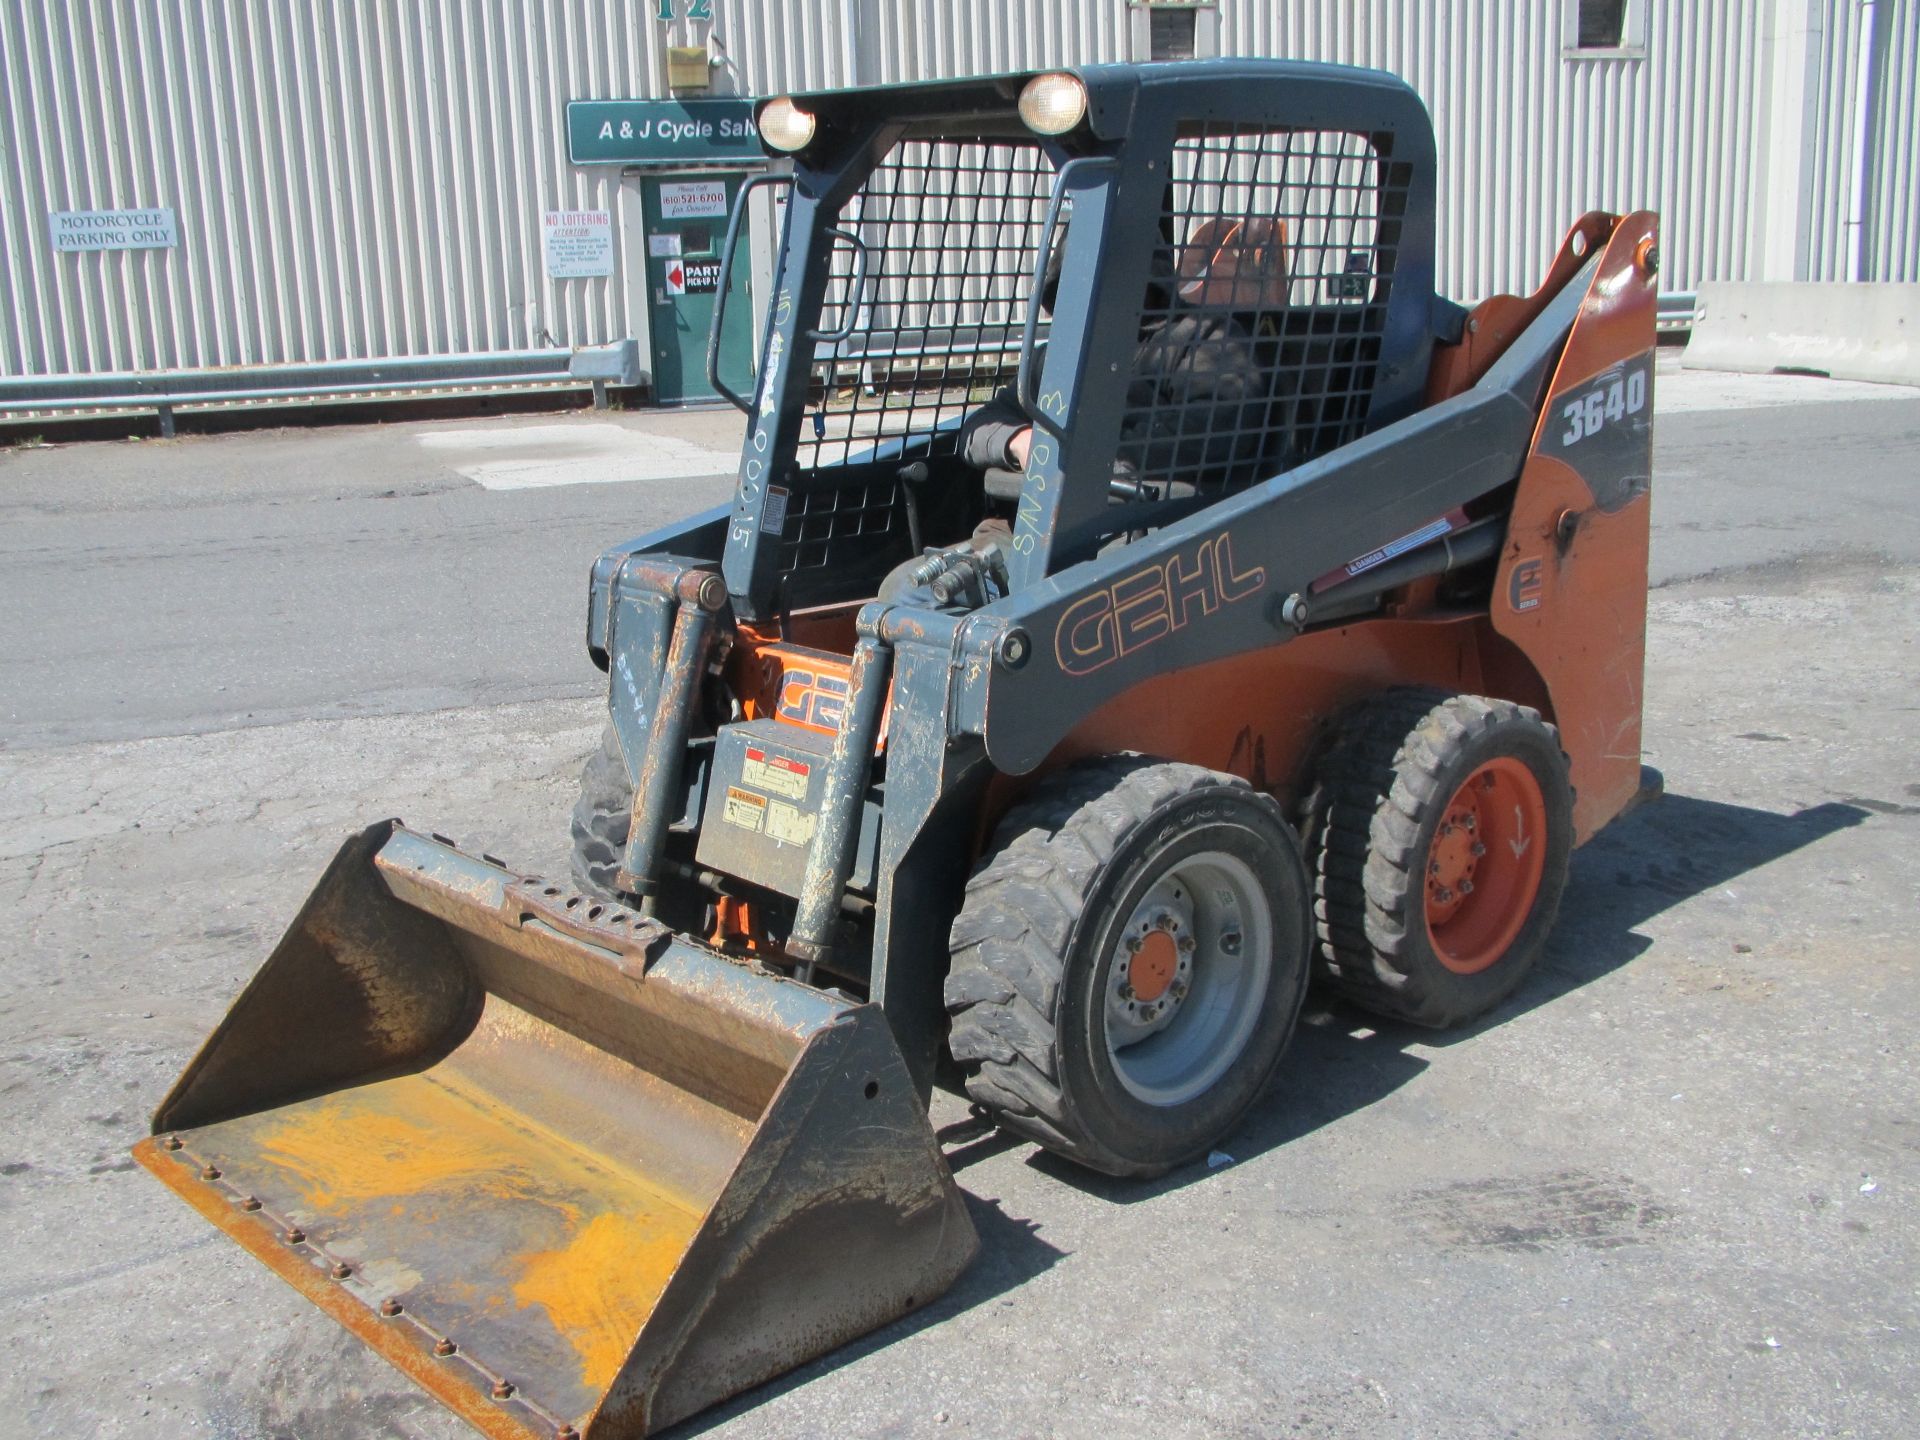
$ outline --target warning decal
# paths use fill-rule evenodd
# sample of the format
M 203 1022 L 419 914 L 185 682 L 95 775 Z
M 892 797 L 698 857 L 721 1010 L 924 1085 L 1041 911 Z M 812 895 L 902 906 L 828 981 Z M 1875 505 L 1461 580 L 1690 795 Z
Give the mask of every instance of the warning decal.
M 768 798 L 730 785 L 726 792 L 723 814 L 725 822 L 753 832 L 760 832 L 765 822 Z
M 818 818 L 813 814 L 776 800 L 769 803 L 765 823 L 765 833 L 776 841 L 805 846 L 813 837 Z
M 805 799 L 811 765 L 781 755 L 771 754 L 760 748 L 750 746 L 746 749 L 742 772 L 743 782 L 763 791 L 796 800 Z

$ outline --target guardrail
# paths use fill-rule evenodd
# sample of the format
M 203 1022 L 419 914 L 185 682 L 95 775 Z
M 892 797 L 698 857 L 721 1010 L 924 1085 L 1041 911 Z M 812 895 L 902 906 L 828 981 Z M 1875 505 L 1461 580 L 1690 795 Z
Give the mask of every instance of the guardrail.
M 1657 298 L 1656 333 L 1669 335 L 1684 332 L 1690 332 L 1700 315 L 1700 306 L 1696 292 L 1661 293 Z
M 274 404 L 287 406 L 412 398 L 451 393 L 492 394 L 523 390 L 592 388 L 596 406 L 604 406 L 607 387 L 644 385 L 649 377 L 640 369 L 637 342 L 629 339 L 606 346 L 210 369 L 0 377 L 0 426 L 133 413 L 156 413 L 163 435 L 172 436 L 176 411 Z M 1019 326 L 1007 325 L 876 331 L 820 348 L 819 359 L 858 365 L 1018 351 Z M 1666 335 L 1689 332 L 1702 312 L 1694 291 L 1659 295 L 1656 328 Z
M 527 389 L 592 388 L 596 405 L 604 405 L 606 387 L 643 384 L 636 341 L 626 340 L 609 346 L 311 363 L 291 365 L 65 375 L 0 377 L 0 425 L 152 411 L 158 415 L 163 436 L 174 434 L 174 412 L 262 404 L 321 404 L 372 399 L 400 399 L 451 392 L 482 394 Z

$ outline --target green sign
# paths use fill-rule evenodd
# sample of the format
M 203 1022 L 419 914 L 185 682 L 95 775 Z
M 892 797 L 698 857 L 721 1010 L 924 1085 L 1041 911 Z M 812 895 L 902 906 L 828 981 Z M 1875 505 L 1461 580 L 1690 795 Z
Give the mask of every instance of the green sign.
M 727 162 L 764 162 L 766 158 L 754 125 L 754 101 L 741 98 L 684 100 L 571 101 L 567 107 L 569 158 L 574 164 L 677 164 Z

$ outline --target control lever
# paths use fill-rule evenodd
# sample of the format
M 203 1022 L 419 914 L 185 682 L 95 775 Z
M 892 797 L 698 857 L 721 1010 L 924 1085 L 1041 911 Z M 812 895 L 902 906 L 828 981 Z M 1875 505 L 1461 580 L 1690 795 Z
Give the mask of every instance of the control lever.
M 923 545 L 917 490 L 930 479 L 930 469 L 924 461 L 915 461 L 901 467 L 897 472 L 897 477 L 902 483 L 902 493 L 905 505 L 911 550 L 916 556 L 922 553 Z

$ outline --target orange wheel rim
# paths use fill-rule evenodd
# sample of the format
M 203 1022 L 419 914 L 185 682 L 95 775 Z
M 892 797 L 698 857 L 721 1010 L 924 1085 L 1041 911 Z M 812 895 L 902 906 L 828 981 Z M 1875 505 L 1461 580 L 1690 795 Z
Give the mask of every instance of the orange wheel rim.
M 1180 956 L 1176 942 L 1168 932 L 1156 929 L 1147 934 L 1129 963 L 1128 982 L 1135 997 L 1142 1002 L 1156 1002 L 1170 988 L 1178 969 Z
M 1508 951 L 1532 912 L 1544 872 L 1547 840 L 1545 802 L 1539 783 L 1525 763 L 1505 756 L 1490 760 L 1472 772 L 1451 797 L 1429 841 L 1425 879 L 1425 917 L 1430 944 L 1440 964 L 1456 974 L 1474 974 L 1489 968 Z

